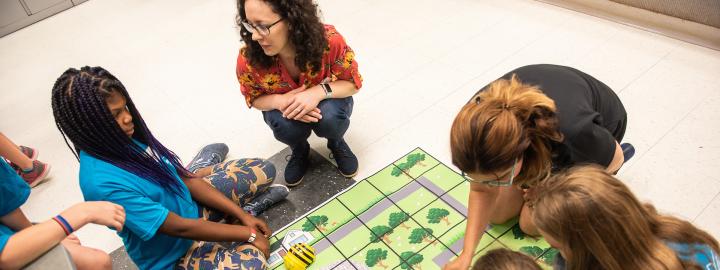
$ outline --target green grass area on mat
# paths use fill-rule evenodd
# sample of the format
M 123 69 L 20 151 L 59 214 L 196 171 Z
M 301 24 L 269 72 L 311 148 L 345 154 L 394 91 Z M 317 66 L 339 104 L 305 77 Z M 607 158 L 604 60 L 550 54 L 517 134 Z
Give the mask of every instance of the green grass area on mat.
M 335 231 L 338 228 L 354 218 L 354 215 L 336 199 L 334 199 L 316 210 L 307 216 L 315 226 L 317 230 L 321 230 L 322 234 L 328 235 Z M 312 229 L 311 227 L 305 226 L 302 230 Z
M 422 209 L 433 201 L 437 198 L 437 196 L 424 188 L 420 186 L 419 189 L 400 201 L 396 202 L 399 207 L 404 211 L 408 213 L 412 214 Z
M 447 191 L 464 181 L 464 178 L 443 164 L 440 164 L 422 175 L 433 183 L 441 188 L 446 191 Z
M 470 186 L 469 182 L 465 181 L 458 185 L 448 192 L 447 192 L 446 196 L 449 196 L 460 202 L 466 207 L 468 207 L 468 201 L 470 190 Z
M 465 217 L 463 216 L 454 209 L 441 200 L 436 200 L 418 212 L 412 217 L 425 228 L 431 229 L 436 237 L 438 237 L 442 235 L 455 225 L 465 220 Z
M 350 209 L 353 214 L 358 215 L 362 213 L 371 207 L 377 202 L 384 198 L 383 194 L 382 194 L 369 183 L 366 181 L 360 181 L 354 186 L 349 190 L 336 198 L 342 202 L 342 203 Z
M 372 269 L 391 269 L 400 264 L 400 258 L 388 246 L 381 242 L 377 243 L 372 243 L 349 259 L 357 264 L 358 269 L 365 269 L 365 267 Z
M 434 158 L 422 150 L 418 148 L 412 152 L 396 161 L 394 165 L 401 169 L 409 165 L 402 165 L 405 164 L 411 164 L 408 169 L 404 170 L 404 172 L 411 176 L 413 179 L 418 177 L 438 164 L 440 163 Z M 414 155 L 419 155 L 424 157 L 424 160 L 419 160 L 415 163 L 409 158 Z
M 397 167 L 390 165 L 372 176 L 365 180 L 368 181 L 373 185 L 379 189 L 383 194 L 388 195 L 392 194 L 399 189 L 404 186 L 412 180 L 408 175 L 404 174 L 399 174 L 395 176 L 391 175 L 392 171 Z

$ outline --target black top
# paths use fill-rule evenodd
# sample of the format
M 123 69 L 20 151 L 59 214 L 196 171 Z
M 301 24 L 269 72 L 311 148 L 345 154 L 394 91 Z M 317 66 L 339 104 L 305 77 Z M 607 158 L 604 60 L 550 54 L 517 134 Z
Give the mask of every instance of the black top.
M 553 145 L 553 169 L 562 169 L 579 163 L 594 163 L 607 167 L 613 159 L 616 147 L 615 141 L 620 142 L 624 135 L 627 116 L 623 105 L 613 90 L 600 81 L 587 74 L 573 68 L 563 66 L 543 64 L 520 67 L 504 75 L 501 79 L 510 79 L 513 73 L 523 83 L 537 86 L 544 93 L 555 102 L 559 124 L 559 128 L 564 137 L 564 141 L 559 144 Z

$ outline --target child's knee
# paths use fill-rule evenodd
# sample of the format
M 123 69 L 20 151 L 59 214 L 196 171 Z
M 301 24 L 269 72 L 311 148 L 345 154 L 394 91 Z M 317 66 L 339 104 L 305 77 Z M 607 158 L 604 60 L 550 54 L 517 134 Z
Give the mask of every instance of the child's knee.
M 276 169 L 275 165 L 268 160 L 263 160 L 261 164 L 261 168 L 265 175 L 269 183 L 270 182 L 274 182 L 276 175 Z

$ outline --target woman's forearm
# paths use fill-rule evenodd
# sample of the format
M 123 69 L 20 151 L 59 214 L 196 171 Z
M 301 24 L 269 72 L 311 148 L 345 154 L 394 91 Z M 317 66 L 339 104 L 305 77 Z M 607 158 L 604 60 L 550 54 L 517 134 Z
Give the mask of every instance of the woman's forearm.
M 487 226 L 488 226 L 491 212 L 494 206 L 497 195 L 497 188 L 481 187 L 477 187 L 470 190 L 468 206 L 468 214 L 463 251 L 461 256 L 469 257 L 466 259 L 471 259 L 479 241 L 483 235 Z M 475 186 L 480 184 L 471 184 Z
M 351 96 L 355 94 L 359 91 L 353 82 L 348 81 L 344 80 L 339 80 L 332 82 L 328 83 L 332 90 L 332 96 L 329 98 L 343 98 Z
M 281 95 L 279 94 L 270 94 L 266 95 L 263 95 L 258 97 L 254 99 L 252 103 L 252 107 L 262 111 L 269 111 L 277 109 L 277 105 L 279 102 L 278 100 Z

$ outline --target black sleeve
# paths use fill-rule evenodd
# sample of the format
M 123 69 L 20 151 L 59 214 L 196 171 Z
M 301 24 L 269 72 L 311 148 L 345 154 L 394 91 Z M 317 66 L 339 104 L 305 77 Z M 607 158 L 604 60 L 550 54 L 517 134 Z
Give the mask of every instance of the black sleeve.
M 605 128 L 591 121 L 587 121 L 579 130 L 575 137 L 571 138 L 567 138 L 572 150 L 573 163 L 577 164 L 588 163 L 593 163 L 607 167 L 611 162 L 614 157 L 616 146 L 616 141 L 612 134 Z

